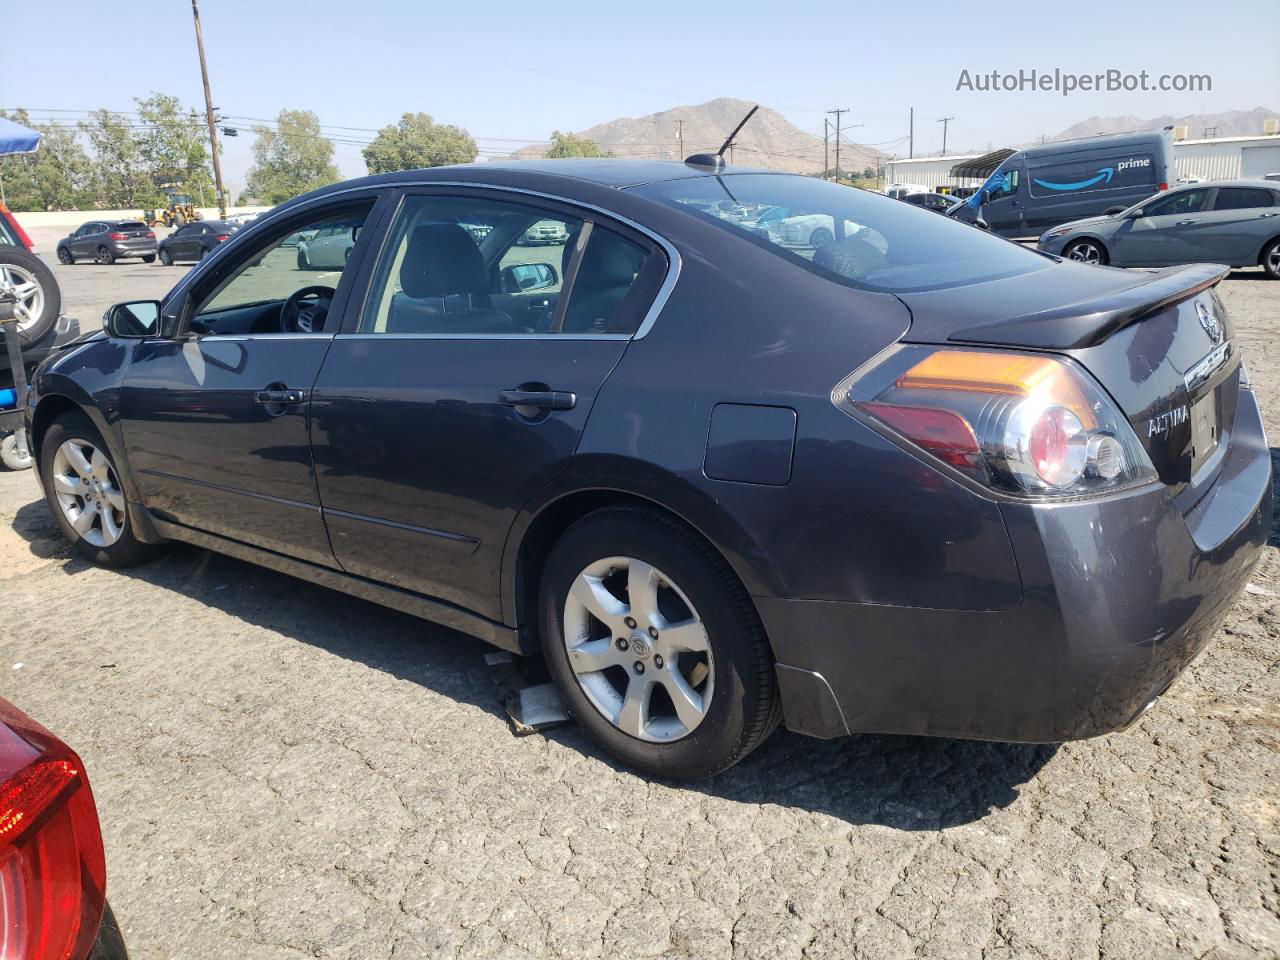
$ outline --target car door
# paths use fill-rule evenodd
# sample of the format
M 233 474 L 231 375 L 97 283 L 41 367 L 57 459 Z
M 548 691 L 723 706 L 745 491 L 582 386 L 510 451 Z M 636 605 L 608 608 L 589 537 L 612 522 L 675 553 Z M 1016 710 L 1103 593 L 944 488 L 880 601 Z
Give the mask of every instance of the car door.
M 989 190 L 981 209 L 981 215 L 992 231 L 1007 237 L 1021 236 L 1024 232 L 1023 199 L 1026 194 L 1022 166 L 1016 163 L 1002 170 L 1002 175 Z
M 1276 193 L 1263 187 L 1220 186 L 1215 189 L 1214 194 L 1194 225 L 1186 233 L 1186 240 L 1192 248 L 1195 260 L 1237 265 L 1254 263 L 1265 240 L 1280 232 L 1280 222 L 1276 219 L 1280 209 L 1277 205 Z
M 666 256 L 652 239 L 571 206 L 495 191 L 438 188 L 405 195 L 371 275 L 366 307 L 333 342 L 313 391 L 313 452 L 326 523 L 338 562 L 350 573 L 425 594 L 498 619 L 500 554 L 513 517 L 524 501 L 568 467 L 598 390 L 620 358 L 666 274 Z M 540 263 L 557 276 L 556 288 L 508 293 L 502 281 Z M 562 225 L 569 242 L 530 247 L 519 245 L 526 230 L 541 219 Z M 521 295 L 554 303 L 546 322 L 532 322 Z
M 195 224 L 181 226 L 171 234 L 168 244 L 168 248 L 172 258 L 179 261 L 191 259 L 191 247 L 192 235 L 195 229 Z
M 96 244 L 94 240 L 100 229 L 100 225 L 96 223 L 90 223 L 85 225 L 80 229 L 74 251 L 77 256 L 92 256 L 96 251 Z
M 315 203 L 267 235 L 199 268 L 164 304 L 164 324 L 177 335 L 140 342 L 121 388 L 121 421 L 129 458 L 147 506 L 163 519 L 320 564 L 334 564 L 318 503 L 309 445 L 309 399 L 311 387 L 347 304 L 355 273 L 344 271 L 318 291 L 316 275 L 298 269 L 293 251 L 279 245 L 289 232 L 339 217 L 363 221 L 371 215 L 376 194 Z
M 1172 191 L 1154 198 L 1118 227 L 1112 238 L 1110 254 L 1112 264 L 1124 266 L 1159 266 L 1190 262 L 1197 259 L 1192 230 L 1199 221 L 1210 192 L 1208 188 L 1199 187 Z

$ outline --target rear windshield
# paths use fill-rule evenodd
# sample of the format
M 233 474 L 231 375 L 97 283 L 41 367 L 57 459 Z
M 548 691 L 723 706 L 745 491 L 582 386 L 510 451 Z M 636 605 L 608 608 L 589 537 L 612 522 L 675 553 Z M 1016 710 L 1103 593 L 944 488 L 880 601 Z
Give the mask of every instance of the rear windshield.
M 808 177 L 766 174 L 732 174 L 661 182 L 635 188 L 636 192 L 716 225 L 813 272 L 851 286 L 886 292 L 908 292 L 937 289 L 1028 273 L 1047 266 L 1052 262 L 1038 253 L 932 211 L 877 194 Z M 754 210 L 783 208 L 783 216 L 774 211 L 767 219 L 754 215 Z
M 122 231 L 145 231 L 147 228 L 146 224 L 140 221 L 125 221 L 117 224 L 116 229 Z

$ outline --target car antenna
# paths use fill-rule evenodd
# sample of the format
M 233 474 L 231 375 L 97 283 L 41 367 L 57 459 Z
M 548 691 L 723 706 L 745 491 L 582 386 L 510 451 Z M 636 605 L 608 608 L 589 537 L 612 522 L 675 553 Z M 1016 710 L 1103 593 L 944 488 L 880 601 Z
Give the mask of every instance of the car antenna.
M 692 155 L 686 158 L 684 162 L 689 165 L 701 167 L 708 167 L 717 171 L 725 168 L 726 164 L 723 155 L 733 143 L 739 132 L 759 109 L 759 104 L 753 106 L 726 139 L 719 150 L 714 154 L 705 153 Z

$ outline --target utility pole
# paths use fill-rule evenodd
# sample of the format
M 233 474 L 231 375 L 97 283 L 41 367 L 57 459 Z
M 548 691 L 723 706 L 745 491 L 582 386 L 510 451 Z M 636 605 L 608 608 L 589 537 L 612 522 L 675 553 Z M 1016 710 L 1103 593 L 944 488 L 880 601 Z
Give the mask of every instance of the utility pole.
M 225 220 L 227 207 L 222 178 L 217 133 L 203 42 L 201 22 L 197 0 L 192 0 L 192 6 L 196 38 L 201 70 L 206 108 L 206 114 L 211 145 L 212 160 L 219 212 L 219 218 Z
M 824 117 L 824 156 L 823 179 L 829 179 L 829 130 L 830 122 Z
M 844 112 L 849 112 L 849 108 L 840 108 L 827 111 L 827 113 L 835 115 L 835 156 L 834 154 L 836 181 L 840 180 L 840 138 L 841 116 Z
M 685 159 L 685 155 L 683 143 L 683 126 L 684 120 L 677 120 L 679 149 L 681 162 Z
M 909 109 L 909 159 L 914 157 L 914 109 L 913 107 Z
M 946 157 L 946 145 L 947 129 L 949 121 L 956 118 L 953 116 L 948 117 L 939 118 L 937 122 L 943 123 L 942 151 L 940 155 Z

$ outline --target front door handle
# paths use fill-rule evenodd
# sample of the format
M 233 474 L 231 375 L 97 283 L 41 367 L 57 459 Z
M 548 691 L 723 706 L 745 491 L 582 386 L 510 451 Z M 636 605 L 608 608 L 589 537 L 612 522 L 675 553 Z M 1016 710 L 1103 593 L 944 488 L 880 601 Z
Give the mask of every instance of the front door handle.
M 1260 215 L 1260 218 L 1268 218 L 1273 217 L 1280 216 L 1280 213 L 1274 212 L 1267 212 Z
M 1175 226 L 1181 226 L 1195 224 L 1197 221 L 1193 219 L 1186 219 L 1175 222 Z
M 255 393 L 255 402 L 262 404 L 296 404 L 305 402 L 307 398 L 307 391 L 299 389 L 281 388 L 269 388 Z
M 530 407 L 551 410 L 572 410 L 576 404 L 576 394 L 568 391 L 540 390 L 527 390 L 513 389 L 499 391 L 499 402 L 504 405 L 515 407 Z

